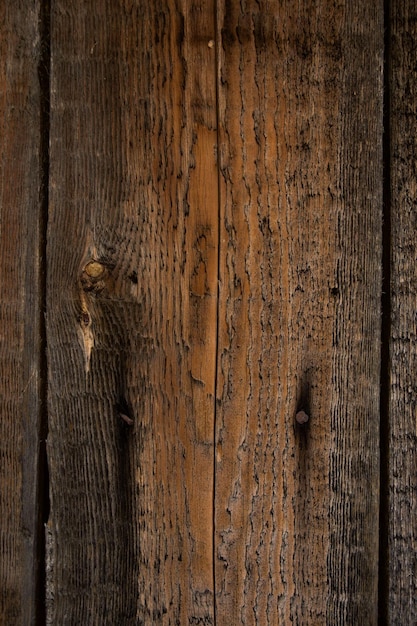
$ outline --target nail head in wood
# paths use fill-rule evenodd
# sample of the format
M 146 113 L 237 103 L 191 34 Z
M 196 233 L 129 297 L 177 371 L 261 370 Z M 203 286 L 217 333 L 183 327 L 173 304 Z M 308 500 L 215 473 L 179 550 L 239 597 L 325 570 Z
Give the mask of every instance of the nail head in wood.
M 305 411 L 303 410 L 299 410 L 296 414 L 295 418 L 297 423 L 301 425 L 302 425 L 308 422 L 309 421 L 309 417 Z
M 130 417 L 123 413 L 119 412 L 119 417 L 129 426 L 133 426 L 134 422 Z

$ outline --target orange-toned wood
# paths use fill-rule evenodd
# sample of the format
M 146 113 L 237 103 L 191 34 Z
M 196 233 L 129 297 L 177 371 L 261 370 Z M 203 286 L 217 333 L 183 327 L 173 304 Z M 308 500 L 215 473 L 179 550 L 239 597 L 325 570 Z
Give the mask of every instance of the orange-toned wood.
M 213 451 L 216 345 L 218 206 L 216 155 L 216 88 L 214 34 L 214 2 L 205 0 L 175 2 L 58 0 L 52 4 L 51 189 L 48 237 L 48 330 L 51 510 L 49 526 L 48 616 L 53 624 L 188 624 L 213 622 Z
M 382 105 L 383 3 L 317 1 L 307 3 L 250 1 L 218 4 L 219 60 L 219 146 L 221 226 L 220 235 L 220 298 L 215 490 L 216 624 L 237 624 L 377 624 L 379 464 L 379 383 L 382 184 Z

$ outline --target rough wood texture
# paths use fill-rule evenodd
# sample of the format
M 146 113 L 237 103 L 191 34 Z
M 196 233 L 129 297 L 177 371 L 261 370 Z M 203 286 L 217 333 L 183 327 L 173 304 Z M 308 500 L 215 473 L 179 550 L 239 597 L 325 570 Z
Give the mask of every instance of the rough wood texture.
M 303 3 L 248 0 L 219 3 L 219 118 L 221 189 L 219 364 L 215 483 L 216 611 L 217 623 L 252 624 L 377 624 L 379 375 L 382 183 L 382 100 L 383 2 L 321 0 Z
M 213 450 L 216 343 L 218 207 L 216 156 L 216 82 L 213 37 L 215 22 L 213 2 L 204 0 L 180 2 L 57 0 L 52 5 L 51 193 L 48 233 L 48 342 L 50 435 L 48 441 L 51 483 L 51 516 L 48 528 L 48 619 L 51 624 L 127 625 L 132 624 L 209 624 L 213 622 Z
M 27 625 L 33 624 L 36 616 L 37 571 L 37 559 L 39 555 L 38 492 L 38 476 L 40 412 L 40 336 L 41 308 L 39 284 L 40 220 L 39 157 L 40 103 L 37 71 L 39 58 L 38 17 L 39 6 L 37 2 L 21 0 L 14 2 L 1 2 L 0 7 L 0 276 L 0 328 L 1 332 L 0 355 L 0 624 Z
M 390 20 L 391 40 L 389 80 L 390 84 L 391 218 L 391 280 L 390 409 L 389 492 L 389 525 L 388 544 L 389 548 L 388 571 L 389 578 L 388 599 L 388 624 L 417 624 L 417 475 L 416 471 L 417 455 L 416 411 L 417 371 L 416 338 L 417 282 L 416 266 L 417 252 L 416 236 L 417 230 L 417 168 L 416 164 L 417 144 L 417 68 L 416 64 L 417 6 L 413 0 L 392 0 Z

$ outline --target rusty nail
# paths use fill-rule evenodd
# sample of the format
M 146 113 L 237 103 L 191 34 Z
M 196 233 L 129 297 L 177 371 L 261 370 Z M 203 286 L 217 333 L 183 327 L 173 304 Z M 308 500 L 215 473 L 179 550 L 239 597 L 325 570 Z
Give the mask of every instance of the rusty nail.
M 298 424 L 302 425 L 308 422 L 309 421 L 309 417 L 305 411 L 303 410 L 301 410 L 297 412 L 295 418 Z
M 125 414 L 119 412 L 119 416 L 127 425 L 132 426 L 133 426 L 134 423 L 132 419 Z

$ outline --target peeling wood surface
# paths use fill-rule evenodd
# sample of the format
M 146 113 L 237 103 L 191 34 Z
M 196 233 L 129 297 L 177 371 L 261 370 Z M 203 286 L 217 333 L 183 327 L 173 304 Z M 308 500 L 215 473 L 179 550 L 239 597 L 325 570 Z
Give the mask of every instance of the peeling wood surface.
M 413 624 L 417 622 L 417 516 L 417 482 L 416 465 L 417 461 L 416 398 L 417 360 L 416 343 L 417 279 L 416 267 L 417 255 L 417 210 L 416 162 L 417 148 L 417 73 L 416 62 L 417 8 L 413 0 L 393 0 L 391 8 L 390 31 L 391 58 L 389 75 L 390 95 L 391 218 L 391 323 L 390 366 L 389 479 L 388 570 L 389 579 L 388 594 L 388 624 Z
M 382 3 L 336 3 L 329 1 L 301 4 L 252 1 L 244 4 L 225 3 L 219 14 L 220 46 L 219 85 L 221 236 L 218 413 L 216 423 L 216 559 L 217 623 L 225 625 L 233 614 L 235 624 L 377 624 L 378 533 L 374 527 L 378 515 L 379 369 L 382 185 L 382 93 L 383 19 Z
M 41 312 L 39 272 L 40 231 L 39 128 L 40 99 L 37 73 L 39 57 L 38 18 L 39 3 L 22 0 L 15 2 L 3 2 L 0 6 L 0 137 L 0 369 L 0 624 L 33 624 L 36 614 L 38 535 L 38 491 L 37 480 L 39 460 Z

